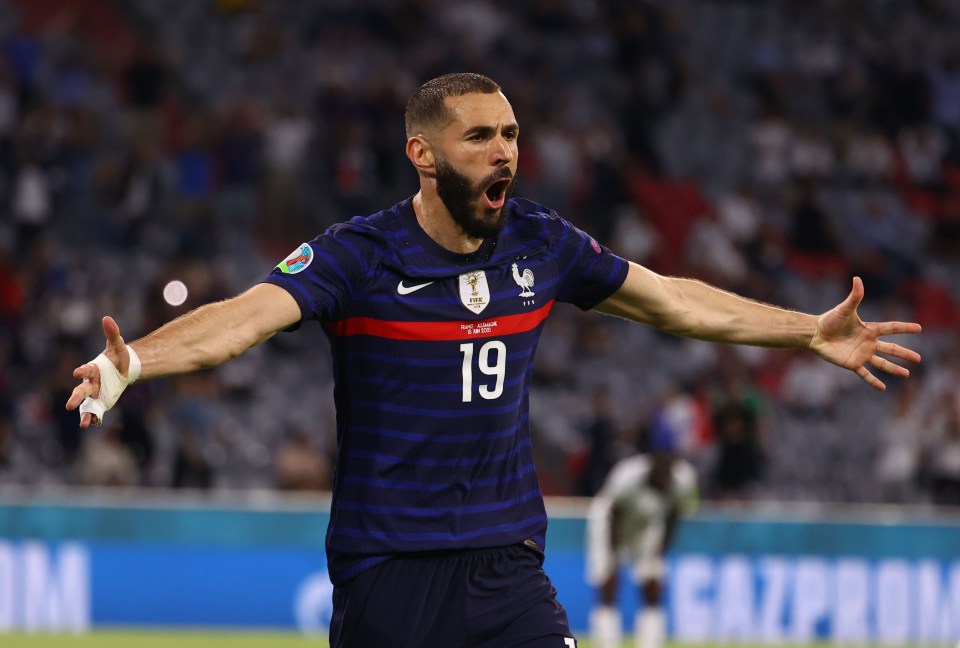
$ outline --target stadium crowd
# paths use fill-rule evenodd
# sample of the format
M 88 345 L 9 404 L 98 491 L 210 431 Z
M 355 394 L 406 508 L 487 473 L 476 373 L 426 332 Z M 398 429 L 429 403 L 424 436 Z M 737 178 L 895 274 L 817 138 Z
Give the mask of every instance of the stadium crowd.
M 0 0 L 0 379 L 0 483 L 43 486 L 327 489 L 335 441 L 328 344 L 319 328 L 277 338 L 215 371 L 135 386 L 105 427 L 80 433 L 76 414 L 62 409 L 74 382 L 70 370 L 102 348 L 99 315 L 115 314 L 129 340 L 202 303 L 237 293 L 263 277 L 293 247 L 338 221 L 400 200 L 414 191 L 415 175 L 402 153 L 404 100 L 420 81 L 448 71 L 476 70 L 503 84 L 522 126 L 519 193 L 550 206 L 623 255 L 664 273 L 698 277 L 757 299 L 817 313 L 842 300 L 855 273 L 866 281 L 862 318 L 918 320 L 926 331 L 914 345 L 926 358 L 909 381 L 890 380 L 892 393 L 874 394 L 845 372 L 802 354 L 701 344 L 569 309 L 554 314 L 541 344 L 531 405 L 541 486 L 546 494 L 593 495 L 613 462 L 642 448 L 652 433 L 672 433 L 698 468 L 707 498 L 960 504 L 960 119 L 960 4 L 943 0 L 779 0 L 762 4 L 733 0 L 398 1 L 136 0 L 126 3 Z M 186 303 L 168 305 L 161 290 L 173 278 L 190 289 Z

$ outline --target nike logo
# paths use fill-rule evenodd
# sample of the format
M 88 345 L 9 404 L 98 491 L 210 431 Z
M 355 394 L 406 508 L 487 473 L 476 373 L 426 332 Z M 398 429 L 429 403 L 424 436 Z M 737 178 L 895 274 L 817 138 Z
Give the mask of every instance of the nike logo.
M 404 281 L 400 281 L 397 288 L 397 292 L 401 295 L 407 295 L 421 289 L 434 283 L 433 281 L 415 285 L 411 286 L 405 286 L 403 282 Z

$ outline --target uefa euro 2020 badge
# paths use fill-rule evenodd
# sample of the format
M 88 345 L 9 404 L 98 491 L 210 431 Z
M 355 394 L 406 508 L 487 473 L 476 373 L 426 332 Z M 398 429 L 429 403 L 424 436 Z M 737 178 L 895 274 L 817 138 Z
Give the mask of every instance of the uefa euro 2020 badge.
M 310 245 L 306 243 L 301 243 L 295 250 L 276 266 L 285 274 L 295 274 L 301 272 L 309 266 L 314 257 L 314 253 Z

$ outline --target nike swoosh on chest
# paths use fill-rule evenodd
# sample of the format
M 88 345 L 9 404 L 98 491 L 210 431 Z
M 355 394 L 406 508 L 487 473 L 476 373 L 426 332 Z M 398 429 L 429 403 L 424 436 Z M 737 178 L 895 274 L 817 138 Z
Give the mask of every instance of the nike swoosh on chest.
M 408 286 L 401 280 L 397 286 L 397 292 L 401 295 L 407 295 L 417 291 L 434 283 L 433 281 Z

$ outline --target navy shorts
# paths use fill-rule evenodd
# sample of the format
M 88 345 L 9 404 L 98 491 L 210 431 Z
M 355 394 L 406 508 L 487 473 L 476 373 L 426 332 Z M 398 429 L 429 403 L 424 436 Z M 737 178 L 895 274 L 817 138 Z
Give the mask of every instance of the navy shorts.
M 330 648 L 569 648 L 577 646 L 569 629 L 566 612 L 556 598 L 556 591 L 542 568 L 542 557 L 538 552 L 520 545 L 488 549 L 398 556 L 365 571 L 344 585 L 335 587 L 333 597 L 334 608 L 330 631 Z

